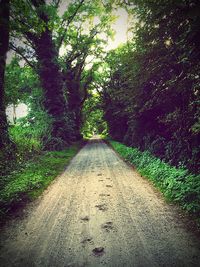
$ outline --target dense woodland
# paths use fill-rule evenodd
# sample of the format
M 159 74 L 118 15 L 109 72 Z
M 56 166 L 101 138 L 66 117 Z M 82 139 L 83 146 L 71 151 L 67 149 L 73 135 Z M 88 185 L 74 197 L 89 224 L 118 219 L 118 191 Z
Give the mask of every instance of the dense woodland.
M 149 152 L 172 166 L 183 168 L 194 174 L 199 172 L 200 144 L 199 98 L 200 74 L 200 2 L 196 0 L 129 0 L 125 1 L 99 0 L 78 0 L 64 1 L 54 0 L 50 1 L 40 0 L 0 0 L 0 163 L 0 173 L 6 177 L 36 155 L 49 151 L 60 151 L 85 137 L 90 137 L 95 133 L 109 136 L 113 139 L 140 150 Z M 116 18 L 112 11 L 122 7 L 129 13 L 129 28 L 127 32 L 127 42 L 116 49 L 107 52 L 106 47 L 109 39 L 114 37 L 112 24 Z M 20 103 L 25 103 L 28 107 L 28 115 L 9 124 L 6 115 L 6 108 L 12 104 L 14 108 Z M 7 185 L 9 178 L 1 181 L 2 186 Z M 9 63 L 5 57 L 11 53 Z
M 20 157 L 24 157 L 27 150 L 56 150 L 60 150 L 81 138 L 82 115 L 81 113 L 83 105 L 88 96 L 91 84 L 98 67 L 104 56 L 104 49 L 107 38 L 113 34 L 110 25 L 113 18 L 111 14 L 111 4 L 103 4 L 99 1 L 69 1 L 64 1 L 65 10 L 60 9 L 60 1 L 54 1 L 47 3 L 41 0 L 35 1 L 20 1 L 1 1 L 2 22 L 1 35 L 3 37 L 1 45 L 1 56 L 2 60 L 1 67 L 1 101 L 1 141 L 0 146 L 4 162 L 2 167 L 5 171 L 5 159 L 10 160 L 10 156 L 18 157 L 19 151 L 23 150 Z M 13 125 L 9 127 L 6 120 L 5 109 L 10 103 L 15 105 L 19 103 L 27 103 L 29 110 L 27 117 Z M 5 55 L 9 48 L 14 51 L 11 63 L 5 67 Z M 63 56 L 60 49 L 66 50 Z M 104 38 L 98 36 L 103 32 Z
M 147 150 L 162 159 L 176 166 L 187 166 L 192 172 L 198 172 L 200 167 L 199 163 L 200 153 L 199 147 L 200 143 L 199 126 L 199 120 L 200 52 L 199 48 L 200 42 L 200 1 L 134 1 L 138 5 L 131 11 L 137 14 L 138 22 L 135 29 L 134 39 L 122 47 L 111 52 L 107 57 L 106 61 L 110 68 L 108 79 L 104 86 L 103 98 L 104 102 L 105 118 L 108 123 L 110 135 L 115 139 L 121 141 L 130 146 L 137 147 L 143 151 Z

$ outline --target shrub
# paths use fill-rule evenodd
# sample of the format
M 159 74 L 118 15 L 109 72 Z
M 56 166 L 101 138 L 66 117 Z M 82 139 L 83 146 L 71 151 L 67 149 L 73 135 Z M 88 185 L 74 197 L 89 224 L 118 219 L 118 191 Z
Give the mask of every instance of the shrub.
M 160 159 L 154 156 L 146 151 L 142 152 L 135 148 L 128 147 L 118 142 L 114 141 L 109 141 L 113 147 L 120 155 L 131 163 L 137 168 L 139 172 L 153 182 L 163 193 L 166 198 L 177 203 L 182 207 L 188 211 L 200 217 L 200 175 L 190 174 L 188 170 L 183 168 L 178 168 L 171 166 Z
M 41 143 L 38 137 L 34 135 L 32 127 L 20 125 L 14 125 L 16 126 L 11 126 L 9 130 L 12 141 L 16 144 L 18 153 L 22 156 L 36 151 L 40 151 L 41 149 Z

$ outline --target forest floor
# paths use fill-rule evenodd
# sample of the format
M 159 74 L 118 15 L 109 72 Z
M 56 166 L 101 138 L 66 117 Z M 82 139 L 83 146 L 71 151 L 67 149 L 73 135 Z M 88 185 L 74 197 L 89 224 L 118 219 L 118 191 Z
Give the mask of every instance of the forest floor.
M 196 234 L 188 228 L 188 218 L 183 218 L 178 208 L 165 202 L 160 193 L 145 179 L 140 176 L 132 167 L 128 165 L 107 145 L 99 139 L 91 139 L 79 152 L 73 159 L 63 174 L 59 176 L 37 200 L 29 204 L 21 217 L 10 222 L 1 232 L 0 266 L 43 266 L 61 267 L 66 266 L 109 266 L 152 267 L 161 266 L 200 266 L 200 242 Z

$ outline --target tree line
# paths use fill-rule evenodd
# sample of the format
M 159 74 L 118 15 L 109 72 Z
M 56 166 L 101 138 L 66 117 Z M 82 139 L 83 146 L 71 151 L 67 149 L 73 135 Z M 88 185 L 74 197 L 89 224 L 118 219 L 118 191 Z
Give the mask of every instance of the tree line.
M 135 27 L 131 29 L 134 35 L 126 44 L 115 50 L 110 52 L 106 59 L 107 73 L 103 83 L 102 101 L 105 113 L 104 117 L 108 123 L 109 133 L 113 139 L 123 142 L 130 146 L 136 147 L 143 151 L 147 150 L 170 164 L 181 167 L 186 167 L 193 172 L 198 172 L 200 168 L 199 160 L 200 156 L 200 138 L 199 103 L 200 69 L 200 52 L 199 48 L 200 42 L 200 2 L 193 0 L 186 1 L 156 0 L 149 1 L 145 0 L 124 2 L 126 9 L 138 19 L 134 21 Z
M 97 67 L 99 62 L 103 56 L 103 44 L 105 44 L 105 37 L 101 39 L 99 35 L 102 31 L 106 34 L 106 38 L 112 34 L 109 21 L 113 20 L 110 14 L 111 8 L 110 4 L 104 4 L 100 1 L 92 1 L 82 0 L 69 2 L 65 1 L 63 11 L 60 6 L 62 1 L 53 1 L 47 2 L 43 0 L 19 1 L 12 0 L 8 1 L 1 1 L 1 65 L 1 126 L 0 145 L 1 149 L 7 148 L 9 144 L 8 128 L 5 113 L 5 91 L 12 91 L 12 95 L 17 93 L 10 87 L 6 89 L 4 84 L 5 60 L 8 49 L 12 49 L 25 63 L 26 66 L 30 67 L 42 90 L 42 107 L 49 117 L 48 138 L 44 138 L 44 146 L 48 149 L 52 148 L 56 149 L 63 145 L 81 138 L 80 132 L 81 122 L 81 110 L 87 95 L 88 88 L 93 78 L 93 74 Z M 96 57 L 96 61 L 90 63 L 90 68 L 86 69 L 87 59 L 88 55 Z M 62 55 L 59 51 L 63 49 L 66 52 Z M 21 68 L 21 73 L 25 70 Z M 98 18 L 97 22 L 94 18 Z
M 81 139 L 83 134 L 90 136 L 95 132 L 104 133 L 108 132 L 111 137 L 128 145 L 136 147 L 143 151 L 147 150 L 156 156 L 175 166 L 183 166 L 194 172 L 198 172 L 200 167 L 199 162 L 200 151 L 199 146 L 200 138 L 199 129 L 199 108 L 200 62 L 199 42 L 200 20 L 200 5 L 198 0 L 169 0 L 161 1 L 157 0 L 99 1 L 79 0 L 65 1 L 53 0 L 49 1 L 39 0 L 20 1 L 16 0 L 1 0 L 0 5 L 0 143 L 1 170 L 5 169 L 5 165 L 15 157 L 23 158 L 21 151 L 46 150 L 60 150 L 72 143 Z M 109 38 L 113 36 L 111 25 L 114 19 L 112 9 L 122 6 L 128 13 L 131 21 L 129 32 L 133 35 L 127 39 L 127 43 L 109 52 L 105 50 Z M 29 109 L 28 115 L 17 126 L 8 125 L 5 110 L 9 104 L 16 105 L 21 102 L 26 103 Z M 6 65 L 6 54 L 10 48 L 14 52 L 11 62 Z
M 55 0 L 50 1 L 40 0 L 21 1 L 15 0 L 2 0 L 0 3 L 0 70 L 0 111 L 1 115 L 0 128 L 0 142 L 1 158 L 9 158 L 10 151 L 12 156 L 16 147 L 10 135 L 10 131 L 14 131 L 8 125 L 5 111 L 8 104 L 16 104 L 20 102 L 26 103 L 29 108 L 29 113 L 26 120 L 21 125 L 20 132 L 28 125 L 32 130 L 38 133 L 40 128 L 39 138 L 44 150 L 59 150 L 73 142 L 82 139 L 81 131 L 82 119 L 81 111 L 84 103 L 87 98 L 89 90 L 99 65 L 105 55 L 105 46 L 107 39 L 113 35 L 111 24 L 113 17 L 111 13 L 112 8 L 109 2 L 82 0 L 63 1 Z M 13 50 L 12 62 L 6 66 L 6 55 L 9 50 Z M 31 133 L 26 133 L 27 137 Z M 103 37 L 99 34 L 104 33 Z

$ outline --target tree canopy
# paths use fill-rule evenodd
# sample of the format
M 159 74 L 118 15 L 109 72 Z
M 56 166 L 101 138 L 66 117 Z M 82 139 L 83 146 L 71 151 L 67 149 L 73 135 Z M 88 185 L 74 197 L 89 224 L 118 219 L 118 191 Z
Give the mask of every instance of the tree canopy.
M 0 125 L 1 129 L 0 142 L 2 151 L 6 149 L 13 139 L 10 129 L 6 120 L 5 107 L 11 104 L 15 106 L 21 103 L 26 103 L 29 111 L 26 118 L 16 121 L 17 125 L 31 130 L 25 136 L 34 136 L 40 144 L 40 148 L 44 150 L 60 150 L 85 136 L 90 136 L 94 133 L 107 133 L 114 139 L 143 150 L 147 150 L 162 159 L 176 166 L 185 166 L 195 173 L 199 170 L 199 113 L 199 57 L 200 5 L 198 0 L 157 1 L 139 0 L 118 1 L 110 0 L 105 1 L 75 0 L 68 1 L 50 0 L 35 0 L 23 1 L 12 0 L 9 5 L 9 1 L 1 1 L 1 31 L 4 37 L 0 43 L 1 91 L 1 101 L 0 105 L 1 119 Z M 121 7 L 127 11 L 130 19 L 126 43 L 111 51 L 107 51 L 108 42 L 114 35 L 112 24 L 116 18 L 113 11 Z M 12 49 L 12 60 L 5 68 L 5 57 L 8 49 Z
M 200 137 L 199 132 L 199 71 L 200 66 L 199 62 L 200 56 L 199 52 L 200 6 L 199 1 L 147 1 L 130 1 L 126 4 L 129 11 L 137 17 L 137 21 L 134 33 L 134 38 L 122 47 L 110 52 L 106 60 L 107 64 L 110 66 L 109 73 L 110 78 L 105 84 L 103 92 L 103 98 L 105 114 L 105 118 L 108 122 L 110 135 L 116 139 L 124 142 L 129 145 L 138 147 L 142 150 L 148 150 L 157 156 L 177 166 L 181 165 L 185 165 L 193 171 L 198 171 L 200 166 L 198 162 L 200 150 L 198 149 Z

